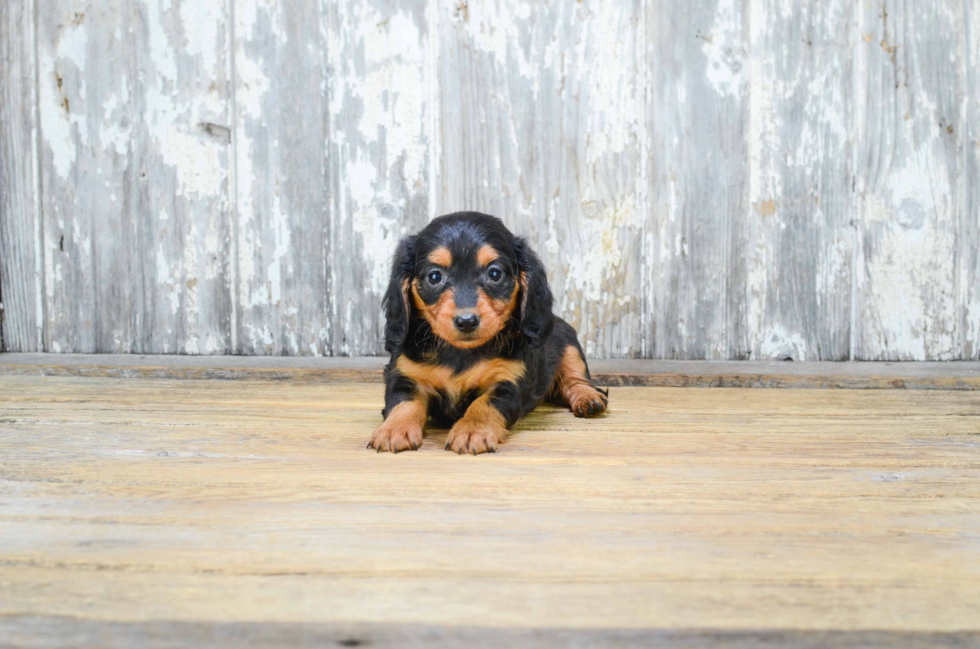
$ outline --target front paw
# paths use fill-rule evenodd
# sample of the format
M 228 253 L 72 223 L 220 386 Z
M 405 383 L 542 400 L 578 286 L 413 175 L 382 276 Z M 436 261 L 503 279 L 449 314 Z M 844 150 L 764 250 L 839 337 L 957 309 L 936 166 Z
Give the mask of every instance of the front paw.
M 608 404 L 608 397 L 597 389 L 591 386 L 583 385 L 577 387 L 570 392 L 569 405 L 573 413 L 577 417 L 592 417 L 605 412 Z
M 423 438 L 423 431 L 421 427 L 403 422 L 389 420 L 381 424 L 374 433 L 366 448 L 374 448 L 378 452 L 387 451 L 395 453 L 406 450 L 416 450 L 421 447 Z
M 507 430 L 502 427 L 497 427 L 485 422 L 479 423 L 469 422 L 465 418 L 458 421 L 451 429 L 447 437 L 446 450 L 450 450 L 460 454 L 466 453 L 475 455 L 488 452 L 495 453 L 499 444 L 503 443 L 506 436 Z

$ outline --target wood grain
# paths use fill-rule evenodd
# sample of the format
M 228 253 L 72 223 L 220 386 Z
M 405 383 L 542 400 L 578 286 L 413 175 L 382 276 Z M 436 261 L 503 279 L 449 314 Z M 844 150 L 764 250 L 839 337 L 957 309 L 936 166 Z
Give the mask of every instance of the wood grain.
M 814 361 L 803 363 L 744 361 L 686 361 L 626 359 L 598 359 L 589 362 L 592 378 L 604 386 L 697 387 L 824 389 L 952 390 L 980 390 L 980 362 L 848 363 Z M 381 383 L 385 359 L 380 357 L 358 357 L 320 358 L 303 357 L 130 355 L 33 354 L 6 353 L 0 356 L 0 375 L 17 376 L 247 380 L 335 383 L 354 382 Z
M 773 631 L 725 629 L 699 630 L 508 628 L 477 626 L 436 627 L 418 624 L 366 623 L 362 624 L 210 622 L 126 622 L 83 620 L 66 617 L 19 615 L 0 618 L 0 633 L 14 646 L 99 646 L 125 649 L 137 645 L 144 647 L 264 647 L 282 647 L 365 646 L 400 649 L 430 648 L 434 646 L 478 646 L 490 649 L 530 646 L 546 648 L 575 646 L 644 647 L 655 649 L 747 649 L 754 647 L 793 647 L 799 649 L 940 649 L 970 646 L 980 641 L 980 633 L 968 631 L 960 632 L 834 631 L 793 630 Z
M 604 357 L 639 356 L 643 285 L 641 248 L 645 190 L 640 165 L 643 131 L 641 2 L 555 3 L 538 7 L 519 0 L 483 3 L 439 2 L 440 60 L 441 192 L 437 212 L 474 209 L 498 215 L 518 234 L 529 237 L 547 267 L 558 310 L 577 328 L 587 353 Z
M 329 347 L 329 295 L 327 285 L 331 262 L 329 173 L 324 145 L 329 139 L 327 40 L 320 2 L 271 3 L 248 1 L 235 2 L 235 37 L 236 113 L 235 137 L 237 181 L 236 205 L 238 213 L 235 238 L 237 257 L 235 353 L 247 354 L 320 353 Z
M 446 431 L 430 431 L 420 452 L 375 455 L 362 447 L 380 418 L 382 386 L 19 377 L 0 377 L 0 617 L 61 616 L 84 624 L 137 622 L 407 625 L 490 628 L 857 631 L 925 633 L 978 631 L 980 584 L 975 539 L 980 532 L 979 452 L 980 413 L 972 392 L 710 390 L 613 388 L 609 415 L 586 422 L 561 409 L 540 408 L 521 423 L 496 456 L 460 457 L 442 450 Z
M 848 2 L 837 0 L 558 1 L 358 0 L 199 0 L 40 0 L 4 8 L 3 173 L 0 279 L 6 349 L 20 351 L 361 356 L 382 352 L 381 297 L 396 240 L 442 213 L 472 208 L 498 214 L 542 255 L 549 270 L 558 312 L 577 327 L 590 357 L 743 360 L 963 360 L 980 358 L 980 215 L 977 117 L 978 13 L 975 0 Z
M 121 99 L 136 91 L 138 57 L 133 12 L 125 11 L 123 1 L 109 2 L 94 12 L 78 0 L 54 0 L 38 4 L 37 17 L 41 192 L 44 275 L 45 351 L 136 351 L 139 347 L 139 322 L 143 292 L 137 229 L 139 190 L 138 105 Z M 106 143 L 101 141 L 104 114 L 107 122 Z
M 13 349 L 27 351 L 39 351 L 43 316 L 40 312 L 40 267 L 37 248 L 39 224 L 37 173 L 37 122 L 35 40 L 32 2 L 4 3 L 0 7 L 0 128 L 0 350 Z
M 140 85 L 129 90 L 140 95 L 140 110 L 135 123 L 139 161 L 139 197 L 134 217 L 138 239 L 135 245 L 143 287 L 138 344 L 130 351 L 146 353 L 213 354 L 233 353 L 231 334 L 232 306 L 231 291 L 234 211 L 232 165 L 232 29 L 229 3 L 216 0 L 168 2 L 144 0 L 124 4 L 137 18 L 135 36 L 139 66 L 134 72 Z M 109 292 L 118 280 L 111 275 L 99 278 Z M 100 118 L 112 125 L 113 115 L 108 113 Z M 97 39 L 99 32 L 94 29 L 90 36 Z M 111 351 L 104 345 L 94 351 Z
M 957 1 L 922 3 L 897 0 L 863 5 L 856 15 L 862 37 L 856 56 L 857 111 L 856 189 L 860 202 L 860 235 L 857 250 L 855 358 L 865 360 L 908 360 L 961 358 L 963 351 L 959 342 L 957 292 L 959 258 L 957 251 L 962 172 L 964 69 L 958 59 L 964 56 L 963 3 Z
M 644 242 L 647 274 L 646 356 L 691 359 L 747 359 L 751 348 L 747 336 L 746 305 L 740 290 L 747 280 L 746 245 L 741 226 L 748 212 L 748 40 L 743 21 L 746 5 L 743 1 L 705 0 L 684 4 L 660 0 L 647 3 L 647 36 L 649 172 L 650 209 Z
M 388 284 L 392 256 L 400 239 L 421 229 L 433 216 L 430 189 L 434 151 L 433 134 L 435 78 L 430 52 L 433 4 L 424 0 L 348 0 L 329 4 L 329 69 L 331 190 L 331 268 L 328 297 L 333 345 L 325 354 L 351 356 L 383 353 L 383 321 L 381 301 Z
M 958 213 L 960 226 L 957 242 L 958 271 L 957 286 L 957 301 L 960 311 L 958 323 L 960 338 L 960 357 L 966 359 L 980 359 L 980 292 L 980 2 L 969 0 L 965 3 L 965 11 L 963 24 L 966 31 L 966 51 L 963 57 L 965 91 L 964 130 L 962 137 L 963 167 L 962 186 L 962 206 Z
M 228 279 L 229 251 L 228 137 L 229 113 L 228 61 L 229 31 L 223 3 L 171 3 L 118 1 L 93 5 L 75 0 L 44 0 L 38 10 L 42 193 L 45 278 L 45 349 L 51 351 L 209 353 L 230 351 L 228 337 L 230 302 Z
M 802 361 L 825 358 L 850 359 L 854 230 L 852 223 L 856 207 L 852 186 L 852 146 L 849 127 L 853 110 L 852 58 L 853 8 L 850 2 L 767 0 L 751 12 L 749 140 L 749 191 L 744 254 L 748 273 L 740 300 L 744 302 L 751 358 Z

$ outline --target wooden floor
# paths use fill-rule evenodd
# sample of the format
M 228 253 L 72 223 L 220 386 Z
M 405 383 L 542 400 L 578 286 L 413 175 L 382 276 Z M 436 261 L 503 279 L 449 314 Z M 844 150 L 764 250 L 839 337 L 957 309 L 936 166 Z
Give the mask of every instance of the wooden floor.
M 613 387 L 609 414 L 583 421 L 564 411 L 544 406 L 523 422 L 497 455 L 459 457 L 443 450 L 445 431 L 430 431 L 420 452 L 374 454 L 363 447 L 380 418 L 382 385 L 51 377 L 0 375 L 0 645 L 316 645 L 371 646 L 569 644 L 672 646 L 976 646 L 980 641 L 980 391 L 797 390 Z

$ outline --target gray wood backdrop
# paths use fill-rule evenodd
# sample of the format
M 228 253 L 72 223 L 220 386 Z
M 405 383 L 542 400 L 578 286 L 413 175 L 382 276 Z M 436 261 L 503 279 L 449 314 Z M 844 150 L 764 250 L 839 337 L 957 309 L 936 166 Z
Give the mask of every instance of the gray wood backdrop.
M 558 311 L 578 328 L 590 356 L 710 359 L 976 359 L 980 345 L 980 0 L 499 0 L 5 0 L 0 3 L 0 286 L 3 346 L 16 351 L 241 354 L 371 355 L 381 353 L 381 298 L 395 241 L 441 213 L 471 208 L 496 214 L 533 241 L 550 270 Z

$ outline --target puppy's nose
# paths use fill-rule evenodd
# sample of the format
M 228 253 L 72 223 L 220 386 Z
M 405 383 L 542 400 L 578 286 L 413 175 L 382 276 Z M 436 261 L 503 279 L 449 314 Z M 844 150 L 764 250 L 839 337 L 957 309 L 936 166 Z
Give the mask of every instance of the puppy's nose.
M 455 326 L 461 333 L 470 333 L 479 327 L 480 319 L 477 314 L 469 313 L 471 314 L 463 314 L 455 316 L 454 321 Z

